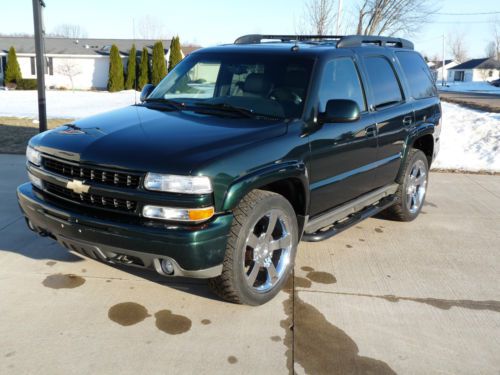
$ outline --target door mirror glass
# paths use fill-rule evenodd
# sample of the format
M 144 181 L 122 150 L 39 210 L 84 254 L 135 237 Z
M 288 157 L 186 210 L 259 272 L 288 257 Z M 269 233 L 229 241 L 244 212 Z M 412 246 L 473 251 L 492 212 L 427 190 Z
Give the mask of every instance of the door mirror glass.
M 146 99 L 151 93 L 154 90 L 155 86 L 151 84 L 146 84 L 143 88 L 140 95 L 140 101 L 143 102 L 146 100 Z
M 335 99 L 327 101 L 325 112 L 321 113 L 320 114 L 318 119 L 320 123 L 329 123 L 350 122 L 354 122 L 360 119 L 360 109 L 358 105 L 355 101 L 346 99 Z

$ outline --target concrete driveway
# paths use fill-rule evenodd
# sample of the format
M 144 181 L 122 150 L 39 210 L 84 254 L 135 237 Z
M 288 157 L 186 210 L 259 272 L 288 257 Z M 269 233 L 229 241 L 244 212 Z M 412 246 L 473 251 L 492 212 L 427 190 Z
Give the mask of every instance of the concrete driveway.
M 398 223 L 375 218 L 368 220 L 328 241 L 300 244 L 293 285 L 265 306 L 254 308 L 229 304 L 213 298 L 203 281 L 171 280 L 135 270 L 114 268 L 70 253 L 51 240 L 40 238 L 28 231 L 18 209 L 15 194 L 16 185 L 26 180 L 23 156 L 0 156 L 0 374 L 153 374 L 166 373 L 201 374 L 205 373 L 280 374 L 292 373 L 331 374 L 500 374 L 500 176 L 432 174 L 426 205 L 420 217 L 412 223 Z

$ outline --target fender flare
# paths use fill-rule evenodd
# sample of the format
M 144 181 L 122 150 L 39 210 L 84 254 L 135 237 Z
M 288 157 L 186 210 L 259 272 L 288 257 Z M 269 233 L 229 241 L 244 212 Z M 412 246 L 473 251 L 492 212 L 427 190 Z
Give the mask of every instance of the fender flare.
M 308 213 L 309 205 L 309 179 L 307 169 L 305 163 L 301 161 L 285 161 L 260 168 L 236 179 L 230 185 L 225 194 L 222 206 L 222 211 L 229 211 L 236 207 L 243 197 L 252 190 L 276 182 L 292 178 L 300 181 L 305 194 L 304 200 L 305 202 L 304 212 Z

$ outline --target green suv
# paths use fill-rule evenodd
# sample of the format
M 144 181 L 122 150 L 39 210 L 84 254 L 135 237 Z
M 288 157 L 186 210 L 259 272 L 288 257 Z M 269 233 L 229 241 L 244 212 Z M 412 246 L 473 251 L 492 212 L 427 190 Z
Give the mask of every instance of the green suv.
M 27 148 L 27 168 L 30 182 L 18 187 L 18 199 L 30 230 L 51 237 L 70 250 L 104 262 L 150 268 L 163 275 L 206 278 L 216 294 L 229 301 L 253 305 L 265 303 L 279 292 L 292 270 L 299 241 L 322 241 L 380 211 L 397 220 L 410 221 L 418 216 L 425 198 L 429 168 L 439 149 L 441 106 L 430 71 L 410 41 L 395 38 L 354 36 L 293 36 L 249 35 L 238 39 L 234 44 L 202 49 L 188 56 L 155 87 L 147 85 L 141 94 L 141 103 L 71 123 L 32 137 Z

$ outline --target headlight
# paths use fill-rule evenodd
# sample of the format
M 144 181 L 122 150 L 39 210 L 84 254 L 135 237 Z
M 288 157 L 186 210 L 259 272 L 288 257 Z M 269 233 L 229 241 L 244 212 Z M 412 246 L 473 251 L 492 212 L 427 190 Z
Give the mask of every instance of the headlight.
M 167 175 L 152 173 L 147 173 L 144 184 L 145 188 L 149 190 L 178 193 L 193 194 L 205 194 L 212 193 L 212 187 L 210 179 L 205 176 L 189 176 Z
M 146 205 L 143 209 L 143 216 L 148 218 L 174 221 L 191 222 L 199 222 L 207 220 L 211 218 L 214 214 L 214 207 L 200 208 L 191 209 L 185 208 L 176 208 L 157 206 L 150 205 Z
M 29 162 L 35 165 L 40 166 L 41 164 L 41 153 L 36 150 L 30 146 L 28 146 L 26 150 L 26 157 Z

